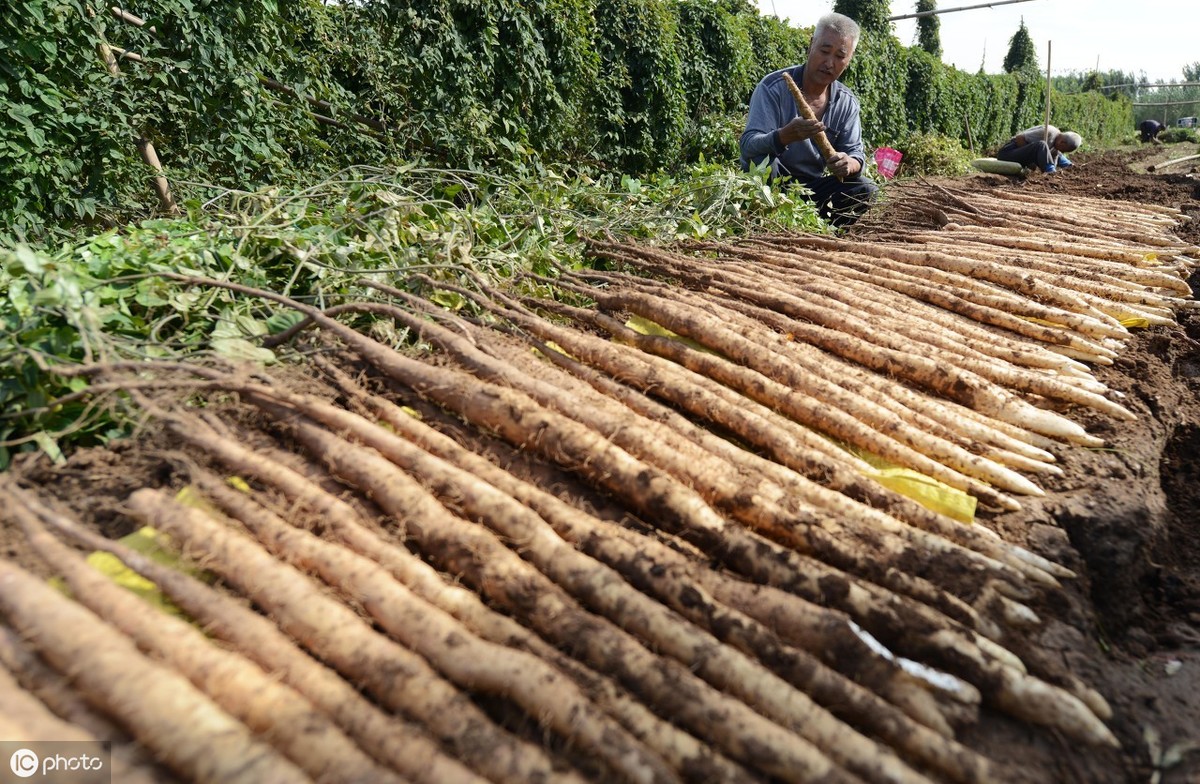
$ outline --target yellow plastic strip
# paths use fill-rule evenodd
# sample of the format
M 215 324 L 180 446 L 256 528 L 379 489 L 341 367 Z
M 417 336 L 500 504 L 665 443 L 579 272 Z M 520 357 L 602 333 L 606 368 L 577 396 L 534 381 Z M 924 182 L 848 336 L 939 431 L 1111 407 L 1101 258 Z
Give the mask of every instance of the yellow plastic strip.
M 644 335 L 670 338 L 679 341 L 696 350 L 711 354 L 719 353 L 692 339 L 677 334 L 661 326 L 654 322 L 639 316 L 633 316 L 624 324 L 627 328 Z
M 186 615 L 160 591 L 157 585 L 128 567 L 118 558 L 110 553 L 102 551 L 93 551 L 86 556 L 86 562 L 94 569 L 117 585 L 130 591 L 161 611 L 186 619 Z M 165 546 L 163 535 L 154 528 L 145 526 L 115 541 L 120 544 L 154 561 L 185 573 L 197 576 L 197 572 L 180 563 L 177 555 Z M 65 594 L 71 595 L 64 579 L 56 577 L 49 581 L 50 585 Z
M 89 564 L 116 584 L 131 591 L 155 607 L 170 614 L 183 617 L 184 613 L 166 597 L 156 585 L 128 567 L 115 556 L 107 552 L 97 551 L 89 554 L 86 559 Z M 121 544 L 161 564 L 178 569 L 180 564 L 177 556 L 164 547 L 162 534 L 153 528 L 145 526 L 117 540 Z
M 977 499 L 966 492 L 951 487 L 918 472 L 904 468 L 894 466 L 877 468 L 871 477 L 886 487 L 919 503 L 929 509 L 964 523 L 973 523 L 977 507 Z M 882 461 L 870 455 L 864 457 L 869 462 Z

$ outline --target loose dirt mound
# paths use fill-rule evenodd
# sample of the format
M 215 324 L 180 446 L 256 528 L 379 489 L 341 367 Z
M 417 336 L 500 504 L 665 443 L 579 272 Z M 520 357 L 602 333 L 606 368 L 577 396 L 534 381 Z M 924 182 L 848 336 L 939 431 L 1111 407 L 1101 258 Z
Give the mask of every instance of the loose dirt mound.
M 1111 340 L 1112 326 L 1055 307 L 1067 295 L 1033 273 L 1011 283 L 1038 295 L 962 289 L 954 308 L 1011 325 L 952 328 L 992 336 L 1014 359 L 1056 369 L 1014 367 L 983 383 L 959 372 L 951 353 L 880 359 L 860 347 L 901 308 L 930 315 L 900 272 L 859 334 L 851 310 L 831 310 L 867 246 L 936 247 L 970 219 L 1000 225 L 996 206 L 1053 203 L 1068 216 L 1069 196 L 1111 200 L 1112 215 L 1162 225 L 1153 204 L 1200 217 L 1193 179 L 1140 173 L 1146 153 L 1086 155 L 1056 178 L 977 177 L 895 188 L 893 204 L 845 244 L 790 238 L 671 251 L 601 243 L 593 249 L 622 271 L 558 281 L 591 307 L 540 304 L 557 321 L 536 320 L 496 292 L 479 300 L 478 324 L 455 320 L 395 291 L 369 307 L 422 334 L 438 354 L 394 354 L 323 322 L 307 372 L 274 379 L 223 368 L 162 369 L 155 382 L 115 371 L 106 376 L 139 394 L 153 421 L 139 439 L 76 455 L 62 468 L 28 462 L 12 473 L 24 486 L 2 485 L 0 636 L 0 694 L 27 699 L 24 727 L 114 739 L 120 772 L 165 780 L 196 780 L 220 736 L 220 763 L 256 762 L 252 780 L 382 781 L 395 770 L 408 780 L 885 781 L 1137 782 L 1198 780 L 1200 757 L 1180 745 L 1200 739 L 1200 553 L 1196 450 L 1200 447 L 1200 321 L 1185 308 L 1175 321 Z M 122 607 L 58 542 L 95 549 L 145 523 L 165 533 L 209 572 L 167 591 L 178 607 L 239 656 L 230 659 L 198 636 L 180 651 L 156 614 Z M 791 422 L 817 411 L 809 426 L 944 480 L 937 497 L 962 516 L 968 492 L 982 500 L 977 525 L 960 525 L 862 477 L 878 471 Z M 1184 305 L 1155 281 L 1161 267 L 1133 239 L 1113 250 L 1148 262 L 1120 293 L 1145 302 L 1147 317 Z M 212 738 L 193 726 L 193 756 L 168 742 L 180 710 L 152 698 L 163 690 L 183 693 L 212 720 Z M 68 576 L 73 592 L 138 643 L 108 650 L 122 636 L 22 574 Z M 961 402 L 992 407 L 969 431 L 926 439 Z M 850 389 L 876 403 L 858 417 L 889 433 L 882 441 L 838 408 Z M 1011 329 L 1059 342 L 1069 355 L 1116 359 L 1086 371 Z M 805 280 L 828 301 L 773 300 L 773 293 Z M 915 677 L 878 645 L 943 673 Z M 919 429 L 895 419 L 897 401 L 926 413 Z M 1200 218 L 1172 229 L 1185 243 L 1200 244 Z M 974 307 L 971 297 L 1016 308 L 1022 320 Z M 667 288 L 623 274 L 634 269 L 673 281 Z M 113 657 L 139 680 L 122 689 Z M 655 315 L 690 342 L 656 332 Z M 1042 462 L 1043 446 L 1057 454 L 1057 472 Z M 1165 259 L 1179 246 L 1155 235 Z M 1037 414 L 1036 426 L 1004 422 Z

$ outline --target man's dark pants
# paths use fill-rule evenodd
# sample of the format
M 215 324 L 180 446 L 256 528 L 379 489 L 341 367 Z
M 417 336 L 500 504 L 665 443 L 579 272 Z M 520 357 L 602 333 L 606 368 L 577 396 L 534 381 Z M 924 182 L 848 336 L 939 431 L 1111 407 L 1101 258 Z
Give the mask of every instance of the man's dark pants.
M 1019 163 L 1025 168 L 1045 170 L 1053 160 L 1049 146 L 1044 140 L 1035 140 L 1019 146 L 1013 141 L 1009 141 L 997 152 L 995 157 L 1000 160 Z
M 819 214 L 834 226 L 841 227 L 854 223 L 869 207 L 879 188 L 870 180 L 859 175 L 841 180 L 833 176 L 825 176 L 809 182 L 806 187 L 812 191 L 812 197 L 804 196 L 817 205 Z
M 793 177 L 778 159 L 773 159 L 771 166 L 771 178 L 776 179 L 786 176 L 790 178 L 789 182 L 801 182 L 811 193 L 800 192 L 800 197 L 815 204 L 821 217 L 837 227 L 852 225 L 869 207 L 878 191 L 878 185 L 866 178 L 858 175 L 841 180 L 833 176 L 820 177 L 806 183 Z

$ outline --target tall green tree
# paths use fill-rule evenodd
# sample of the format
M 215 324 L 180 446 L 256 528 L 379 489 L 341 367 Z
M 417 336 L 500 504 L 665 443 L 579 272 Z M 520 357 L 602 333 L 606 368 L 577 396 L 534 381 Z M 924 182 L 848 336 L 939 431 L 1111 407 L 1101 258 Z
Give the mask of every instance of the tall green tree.
M 835 0 L 833 11 L 847 16 L 856 21 L 865 33 L 887 34 L 890 30 L 890 10 L 888 0 Z
M 930 15 L 917 18 L 917 44 L 921 49 L 940 59 L 943 50 L 940 41 L 940 19 L 935 13 Z M 916 7 L 916 13 L 935 11 L 937 6 L 936 0 L 918 0 Z
M 1007 73 L 1023 72 L 1029 70 L 1036 71 L 1039 67 L 1034 43 L 1022 18 L 1019 28 L 1009 41 L 1009 49 L 1003 61 L 1003 69 Z

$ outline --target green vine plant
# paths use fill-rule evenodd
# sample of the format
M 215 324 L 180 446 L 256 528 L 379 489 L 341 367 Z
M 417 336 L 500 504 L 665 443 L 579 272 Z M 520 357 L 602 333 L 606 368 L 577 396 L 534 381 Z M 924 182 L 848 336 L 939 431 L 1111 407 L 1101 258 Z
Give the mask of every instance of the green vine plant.
M 203 357 L 270 364 L 284 357 L 262 346 L 262 337 L 287 330 L 295 321 L 273 310 L 220 292 L 205 294 L 159 276 L 167 272 L 222 279 L 276 291 L 322 307 L 372 296 L 360 279 L 377 276 L 394 285 L 417 273 L 462 284 L 476 274 L 500 284 L 524 272 L 543 274 L 584 265 L 583 239 L 590 236 L 636 237 L 655 242 L 722 237 L 757 231 L 822 230 L 824 225 L 811 206 L 768 183 L 766 170 L 744 173 L 725 165 L 701 164 L 676 176 L 566 175 L 544 168 L 523 177 L 417 166 L 351 168 L 306 187 L 249 191 L 180 183 L 187 218 L 150 220 L 44 250 L 22 245 L 0 250 L 0 287 L 9 292 L 0 304 L 0 468 L 8 465 L 13 452 L 38 450 L 58 460 L 69 447 L 102 443 L 130 432 L 137 414 L 116 394 L 97 395 L 82 378 L 58 371 L 96 362 Z M 378 336 L 383 324 L 362 323 Z M 399 345 L 408 336 L 384 334 Z
M 123 10 L 145 21 L 140 27 L 117 19 L 108 7 L 89 8 L 83 0 L 26 0 L 20 12 L 0 17 L 0 104 L 0 242 L 44 242 L 141 220 L 154 213 L 157 202 L 148 181 L 156 173 L 136 154 L 138 137 L 153 143 L 170 182 L 211 182 L 231 189 L 294 188 L 351 165 L 420 163 L 452 169 L 525 174 L 531 157 L 580 173 L 677 174 L 700 160 L 732 164 L 750 93 L 765 73 L 803 61 L 812 30 L 763 15 L 746 0 L 567 0 L 395 3 L 385 0 L 327 4 L 317 0 L 161 0 L 132 0 Z M 845 79 L 862 100 L 865 137 L 869 146 L 893 145 L 918 132 L 967 141 L 968 127 L 980 148 L 995 147 L 1015 130 L 1037 122 L 1045 102 L 1044 84 L 1023 72 L 993 75 L 958 72 L 922 49 L 899 43 L 886 23 L 886 2 L 850 3 L 869 24 Z M 1091 144 L 1126 135 L 1133 124 L 1129 100 L 1089 91 L 1054 96 L 1055 124 L 1079 131 Z M 119 72 L 110 73 L 95 52 L 101 40 L 117 47 Z

